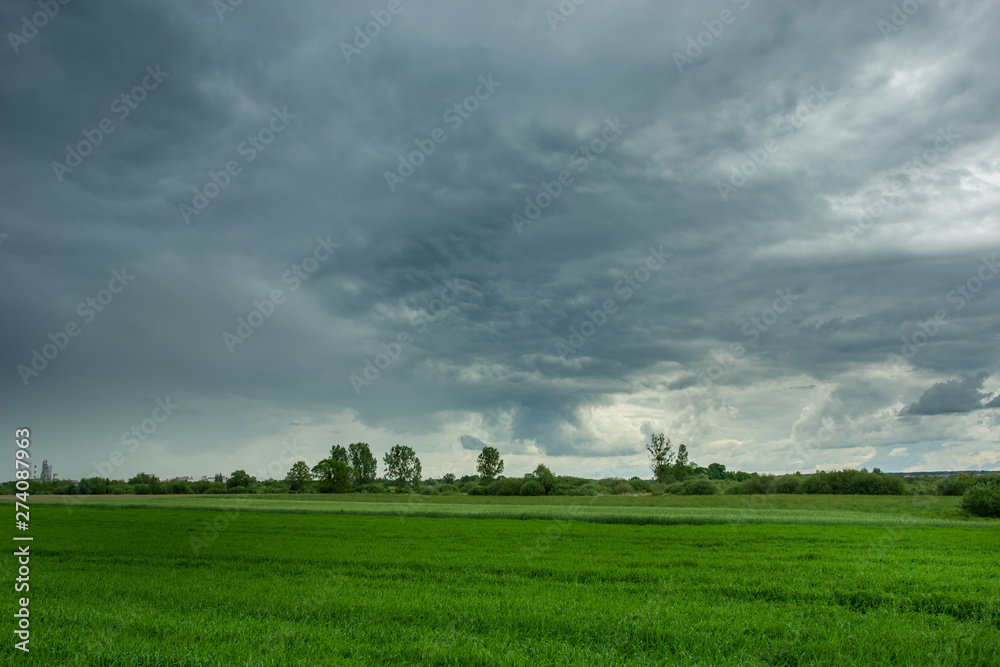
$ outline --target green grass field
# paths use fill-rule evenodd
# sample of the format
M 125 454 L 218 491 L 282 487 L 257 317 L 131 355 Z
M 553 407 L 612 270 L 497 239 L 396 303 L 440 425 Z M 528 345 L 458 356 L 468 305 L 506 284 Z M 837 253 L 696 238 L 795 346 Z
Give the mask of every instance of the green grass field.
M 952 499 L 931 498 L 931 504 L 907 505 L 905 499 L 851 498 L 825 512 L 842 525 L 795 525 L 779 515 L 809 513 L 819 523 L 825 510 L 807 503 L 783 507 L 745 505 L 737 498 L 575 498 L 575 505 L 514 498 L 485 503 L 453 498 L 426 498 L 407 505 L 392 497 L 215 498 L 100 498 L 101 507 L 41 497 L 32 498 L 32 665 L 316 665 L 363 664 L 512 665 L 1000 665 L 1000 521 L 962 521 Z M 700 510 L 739 521 L 776 513 L 775 523 L 711 523 L 694 518 L 689 524 L 629 523 L 639 510 L 664 513 Z M 585 521 L 525 518 L 525 510 L 597 512 L 605 518 Z M 509 516 L 521 519 L 420 517 L 427 508 L 467 512 L 466 516 Z M 28 664 L 9 638 L 0 651 L 2 664 Z M 336 514 L 362 503 L 382 515 Z M 16 565 L 9 549 L 1 562 L 8 581 Z M 4 615 L 11 619 L 13 592 L 4 597 Z M 880 518 L 883 525 L 864 525 L 863 517 Z M 406 514 L 395 505 L 418 508 Z

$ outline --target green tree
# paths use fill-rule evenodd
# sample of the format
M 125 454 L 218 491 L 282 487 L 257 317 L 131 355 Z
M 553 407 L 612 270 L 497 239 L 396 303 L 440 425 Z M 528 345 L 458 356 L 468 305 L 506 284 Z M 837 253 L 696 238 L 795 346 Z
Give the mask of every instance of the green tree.
M 556 482 L 556 476 L 543 464 L 539 464 L 531 476 L 542 485 L 546 494 L 550 494 Z
M 726 465 L 719 463 L 711 463 L 708 467 L 708 475 L 709 479 L 718 480 L 726 479 Z
M 658 482 L 664 483 L 667 476 L 671 475 L 674 459 L 672 451 L 672 445 L 662 432 L 658 434 L 651 434 L 651 442 L 645 446 L 649 452 L 651 469 Z
M 256 478 L 251 476 L 243 470 L 235 470 L 230 476 L 226 483 L 227 488 L 244 487 L 249 488 L 252 484 L 256 482 Z
M 329 458 L 321 461 L 312 468 L 312 473 L 319 479 L 321 492 L 328 493 L 343 493 L 350 490 L 352 480 L 355 471 L 339 460 Z
M 349 445 L 348 464 L 356 471 L 355 482 L 358 486 L 373 483 L 377 476 L 377 459 L 373 456 L 367 443 L 360 442 Z
M 679 445 L 673 468 L 673 476 L 679 481 L 683 481 L 688 478 L 692 471 L 688 463 L 688 453 L 685 443 Z
M 497 475 L 502 474 L 504 470 L 504 463 L 500 456 L 499 452 L 495 447 L 485 446 L 481 452 L 477 459 L 477 470 L 482 480 L 487 482 L 495 479 Z
M 456 475 L 453 473 L 448 473 L 443 475 L 441 479 L 442 483 L 454 485 L 456 481 Z
M 329 458 L 340 461 L 346 465 L 349 465 L 348 452 L 343 446 L 338 445 L 334 445 L 331 449 Z
M 285 477 L 285 481 L 293 491 L 300 491 L 308 485 L 313 479 L 312 473 L 307 463 L 303 461 L 297 461 L 291 468 Z
M 415 488 L 419 487 L 422 472 L 420 462 L 411 447 L 401 446 L 397 444 L 383 457 L 387 478 L 394 480 L 397 487 L 413 486 Z

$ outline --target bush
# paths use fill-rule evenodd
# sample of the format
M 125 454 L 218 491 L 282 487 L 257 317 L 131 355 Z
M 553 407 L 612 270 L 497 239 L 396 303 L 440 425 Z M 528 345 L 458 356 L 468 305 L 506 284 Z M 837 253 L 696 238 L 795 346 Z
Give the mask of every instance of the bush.
M 597 483 L 589 482 L 578 487 L 574 490 L 573 495 L 580 496 L 594 496 L 601 495 L 601 488 Z
M 533 479 L 525 482 L 521 487 L 519 493 L 522 496 L 538 496 L 545 495 L 545 487 L 538 481 Z
M 629 481 L 635 492 L 643 493 L 647 493 L 651 491 L 651 483 L 638 477 L 632 477 Z
M 459 489 L 455 485 L 447 483 L 439 483 L 436 488 L 441 495 L 456 495 L 459 493 Z
M 754 476 L 738 484 L 728 492 L 741 495 L 766 494 L 769 490 L 774 479 L 773 475 L 764 475 L 762 476 Z
M 388 493 L 388 489 L 384 485 L 375 483 L 370 483 L 359 486 L 356 491 L 360 493 L 383 494 Z
M 621 481 L 612 487 L 611 493 L 615 495 L 623 495 L 630 494 L 634 492 L 634 488 L 630 482 L 625 481 Z
M 476 483 L 471 483 L 473 484 L 468 484 L 465 488 L 465 492 L 469 495 L 475 496 L 479 496 L 486 495 L 487 491 L 486 488 L 481 485 Z
M 772 492 L 780 494 L 797 494 L 802 493 L 803 479 L 801 475 L 784 475 L 776 478 L 773 483 Z
M 225 492 L 227 494 L 245 494 L 249 493 L 248 487 L 244 486 L 235 486 L 226 489 Z
M 686 484 L 684 490 L 684 494 L 689 495 L 713 495 L 717 493 L 717 486 L 707 479 L 696 479 Z
M 665 493 L 672 494 L 683 494 L 685 486 L 685 483 L 681 482 L 675 482 L 665 486 Z
M 802 484 L 802 492 L 808 494 L 829 494 L 834 493 L 826 478 L 818 474 L 806 476 Z
M 226 493 L 226 489 L 222 485 L 218 486 L 214 486 L 210 488 L 206 489 L 205 494 L 222 494 Z
M 655 496 L 664 495 L 664 487 L 661 483 L 657 482 L 653 482 L 649 484 L 649 491 Z
M 961 502 L 962 508 L 974 516 L 1000 518 L 1000 476 L 994 475 L 978 480 L 966 490 Z
M 521 479 L 511 478 L 506 478 L 491 486 L 491 490 L 496 486 L 496 490 L 495 495 L 506 496 L 514 496 L 519 494 L 521 486 L 525 481 Z
M 971 476 L 959 475 L 958 476 L 950 477 L 940 480 L 936 486 L 936 494 L 942 496 L 964 496 L 967 490 L 973 486 L 977 480 Z

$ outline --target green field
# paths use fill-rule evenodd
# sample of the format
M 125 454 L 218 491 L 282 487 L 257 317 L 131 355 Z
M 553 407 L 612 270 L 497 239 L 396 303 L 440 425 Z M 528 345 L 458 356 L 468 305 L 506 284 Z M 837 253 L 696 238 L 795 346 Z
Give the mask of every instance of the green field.
M 348 664 L 530 665 L 543 664 L 634 665 L 1000 665 L 1000 521 L 962 521 L 951 498 L 913 505 L 913 499 L 847 498 L 824 513 L 833 525 L 794 525 L 803 512 L 822 523 L 824 510 L 807 502 L 783 508 L 737 498 L 575 498 L 576 505 L 509 499 L 428 498 L 401 504 L 398 497 L 296 497 L 279 499 L 220 497 L 87 498 L 106 506 L 90 506 L 57 498 L 32 497 L 32 665 L 309 665 Z M 694 518 L 688 523 L 632 522 L 638 511 Z M 589 521 L 519 518 L 532 511 L 576 512 Z M 417 512 L 440 509 L 472 516 L 509 516 L 521 519 L 421 517 Z M 28 664 L 9 638 L 0 651 L 2 664 Z M 1 563 L 9 582 L 15 564 L 9 549 Z M 337 514 L 360 505 L 383 515 Z M 13 593 L 4 597 L 4 615 L 11 619 Z M 781 523 L 742 523 L 768 517 Z M 726 516 L 737 523 L 713 523 Z

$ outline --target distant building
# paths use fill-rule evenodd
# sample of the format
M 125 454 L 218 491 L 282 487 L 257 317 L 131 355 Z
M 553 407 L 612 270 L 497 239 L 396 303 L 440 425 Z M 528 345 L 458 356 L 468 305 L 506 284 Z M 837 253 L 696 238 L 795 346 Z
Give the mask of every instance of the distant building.
M 45 483 L 52 483 L 52 469 L 47 460 L 43 460 L 42 466 L 41 481 Z
M 181 481 L 188 482 L 192 481 L 192 477 L 188 476 L 180 476 L 178 477 L 172 478 L 171 482 L 172 481 Z

